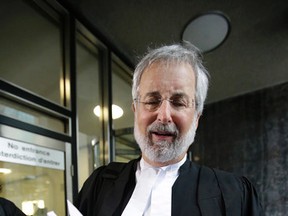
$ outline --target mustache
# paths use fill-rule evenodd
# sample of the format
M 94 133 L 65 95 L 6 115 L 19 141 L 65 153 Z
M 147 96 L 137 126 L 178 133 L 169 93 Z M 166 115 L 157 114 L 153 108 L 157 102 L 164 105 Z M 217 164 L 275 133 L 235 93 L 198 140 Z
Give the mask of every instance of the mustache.
M 165 124 L 157 122 L 153 122 L 152 124 L 147 127 L 147 130 L 148 134 L 155 132 L 170 134 L 172 134 L 176 136 L 179 134 L 179 131 L 176 125 L 174 124 Z

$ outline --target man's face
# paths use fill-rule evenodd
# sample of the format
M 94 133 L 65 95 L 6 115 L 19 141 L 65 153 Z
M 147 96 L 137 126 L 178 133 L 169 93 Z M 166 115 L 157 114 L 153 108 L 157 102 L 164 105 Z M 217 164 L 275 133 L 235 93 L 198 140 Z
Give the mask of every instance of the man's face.
M 189 64 L 181 63 L 183 64 L 172 63 L 166 64 L 156 62 L 146 69 L 142 75 L 139 88 L 137 101 L 133 105 L 135 120 L 135 137 L 141 149 L 143 158 L 153 162 L 165 163 L 176 162 L 182 159 L 191 143 L 193 142 L 198 122 L 198 117 L 195 110 L 195 76 L 192 68 Z

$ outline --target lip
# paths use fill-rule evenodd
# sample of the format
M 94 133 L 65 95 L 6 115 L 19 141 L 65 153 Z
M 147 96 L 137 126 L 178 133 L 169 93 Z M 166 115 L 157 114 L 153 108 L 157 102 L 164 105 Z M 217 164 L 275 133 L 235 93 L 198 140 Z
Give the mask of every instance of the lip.
M 153 131 L 152 133 L 151 131 L 152 139 L 152 140 L 157 142 L 158 141 L 173 141 L 175 137 L 175 134 L 170 132 L 162 131 Z

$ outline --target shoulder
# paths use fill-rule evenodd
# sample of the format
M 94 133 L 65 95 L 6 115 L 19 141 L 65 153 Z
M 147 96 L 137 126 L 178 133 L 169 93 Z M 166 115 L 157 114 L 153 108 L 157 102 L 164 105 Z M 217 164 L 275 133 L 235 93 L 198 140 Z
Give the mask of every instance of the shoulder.
M 107 165 L 102 166 L 93 171 L 93 172 L 84 183 L 83 188 L 91 187 L 91 186 L 95 187 L 96 184 L 101 184 L 104 178 L 105 179 L 114 179 L 118 178 L 125 169 L 126 169 L 130 170 L 134 168 L 137 163 L 138 159 L 134 159 L 136 160 L 131 160 L 131 161 L 127 163 L 117 162 L 112 162 Z
M 231 190 L 236 189 L 240 190 L 242 192 L 249 191 L 251 190 L 255 191 L 255 189 L 253 185 L 249 179 L 247 177 L 243 176 L 237 175 L 233 173 L 228 172 L 216 169 L 212 169 L 219 182 L 219 184 L 224 185 L 231 187 Z
M 236 185 L 240 186 L 242 181 L 242 177 L 230 172 L 225 171 L 213 168 L 210 168 L 214 173 L 219 182 L 221 182 L 231 185 L 229 184 Z
M 185 163 L 182 168 L 188 170 L 195 170 L 200 173 L 199 174 L 200 182 L 202 181 L 207 182 L 215 182 L 220 186 L 231 188 L 231 190 L 237 189 L 238 190 L 244 190 L 244 188 L 252 188 L 253 186 L 249 179 L 243 176 L 240 176 L 233 173 L 214 168 L 208 167 L 204 165 L 200 165 L 191 161 L 187 159 Z
M 4 215 L 10 216 L 8 215 L 19 216 L 24 216 L 25 214 L 11 201 L 2 197 L 0 197 L 0 204 L 3 209 L 4 213 Z M 1 215 L 0 213 L 1 216 L 3 214 L 3 211 Z M 0 212 L 1 213 L 1 210 Z
M 106 166 L 105 167 L 102 172 L 102 177 L 105 178 L 110 178 L 115 179 L 122 175 L 122 173 L 128 174 L 126 172 L 136 171 L 138 160 L 139 162 L 139 159 L 135 159 L 128 162 L 129 163 L 117 162 L 112 162 L 110 163 Z
M 114 162 L 110 162 L 108 165 L 104 165 L 100 167 L 93 171 L 93 172 L 84 183 L 83 187 L 90 184 L 99 184 L 101 183 L 103 179 L 114 179 L 118 178 L 121 173 L 125 168 L 129 167 L 129 163 Z
M 203 171 L 211 174 L 208 175 L 214 175 L 217 180 L 218 185 L 221 191 L 225 204 L 227 212 L 231 212 L 231 216 L 237 209 L 241 208 L 245 215 L 257 216 L 263 214 L 261 204 L 259 199 L 258 194 L 254 186 L 249 179 L 244 176 L 240 176 L 232 173 L 216 169 L 204 167 L 201 168 L 207 171 Z
M 122 177 L 125 179 L 129 179 L 129 176 L 125 173 L 132 173 L 133 167 L 137 164 L 137 160 L 133 160 L 127 163 L 112 162 L 107 165 L 102 166 L 93 171 L 93 172 L 84 183 L 80 191 L 74 204 L 78 208 L 83 210 L 83 212 L 87 211 L 88 206 L 94 206 L 97 201 L 99 196 L 101 199 L 101 195 L 105 194 L 111 188 L 115 181 Z
M 255 190 L 253 185 L 249 179 L 247 177 L 234 174 L 234 173 L 229 172 L 213 168 L 210 168 L 205 166 L 201 166 L 201 170 L 202 176 L 203 176 L 207 177 L 208 175 L 213 176 L 216 178 L 221 190 L 232 192 L 237 192 L 235 191 L 243 192 L 246 190 Z

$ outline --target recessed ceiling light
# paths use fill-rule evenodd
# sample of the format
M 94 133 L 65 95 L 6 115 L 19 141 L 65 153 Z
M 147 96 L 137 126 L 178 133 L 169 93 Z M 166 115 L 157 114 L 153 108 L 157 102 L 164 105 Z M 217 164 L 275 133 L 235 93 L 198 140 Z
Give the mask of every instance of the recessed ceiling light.
M 9 174 L 13 171 L 11 169 L 5 168 L 0 168 L 0 174 Z
M 182 40 L 190 42 L 197 47 L 203 52 L 208 52 L 214 50 L 224 42 L 229 34 L 230 30 L 230 21 L 228 17 L 224 13 L 216 11 L 211 12 L 207 12 L 197 16 L 190 21 L 186 26 L 183 32 L 182 36 Z
M 123 116 L 123 112 L 124 113 L 122 108 L 120 106 L 113 104 L 112 105 L 112 119 L 117 119 Z M 101 115 L 101 109 L 99 105 L 97 105 L 94 109 L 93 111 L 96 116 L 100 117 Z

